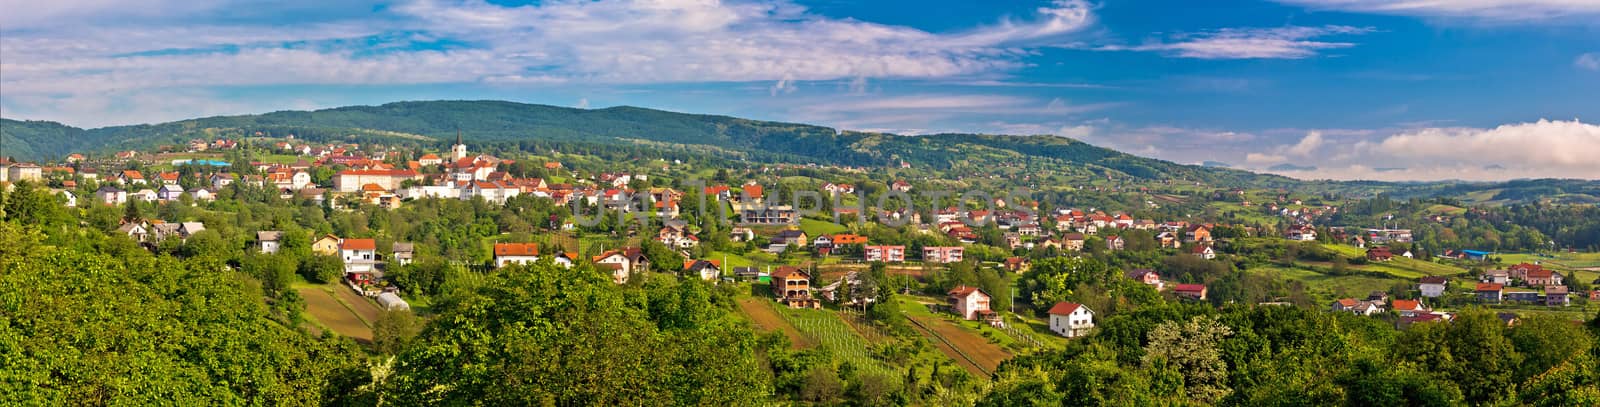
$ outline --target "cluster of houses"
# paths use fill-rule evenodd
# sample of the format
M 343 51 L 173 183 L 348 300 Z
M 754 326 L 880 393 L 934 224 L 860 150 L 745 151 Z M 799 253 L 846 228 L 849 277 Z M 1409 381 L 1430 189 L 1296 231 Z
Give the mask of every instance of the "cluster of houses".
M 116 233 L 141 243 L 158 243 L 171 238 L 175 238 L 185 241 L 190 237 L 199 232 L 205 230 L 204 224 L 200 222 L 166 222 L 159 220 L 123 222 L 116 230 Z
M 1365 299 L 1343 298 L 1332 302 L 1330 310 L 1334 312 L 1345 312 L 1363 316 L 1368 316 L 1394 311 L 1399 317 L 1398 324 L 1405 325 L 1421 322 L 1449 321 L 1454 319 L 1454 314 L 1446 312 L 1435 311 L 1425 303 L 1423 298 L 1413 299 L 1405 299 L 1391 298 L 1387 292 L 1374 291 Z
M 1570 290 L 1565 284 L 1565 277 L 1558 271 L 1547 269 L 1537 264 L 1521 263 L 1502 270 L 1490 270 L 1482 273 L 1475 287 L 1475 294 L 1480 301 L 1496 303 L 1506 301 L 1536 303 L 1551 306 L 1566 306 L 1570 304 Z

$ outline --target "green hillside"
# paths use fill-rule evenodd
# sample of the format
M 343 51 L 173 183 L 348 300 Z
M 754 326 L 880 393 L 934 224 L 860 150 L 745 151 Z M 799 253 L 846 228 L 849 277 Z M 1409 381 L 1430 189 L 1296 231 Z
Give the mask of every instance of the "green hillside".
M 845 165 L 890 165 L 905 161 L 919 167 L 948 168 L 953 166 L 1040 160 L 1049 165 L 1076 164 L 1102 175 L 1122 175 L 1145 179 L 1187 179 L 1224 184 L 1293 185 L 1297 182 L 1287 178 L 1235 170 L 1184 165 L 1135 156 L 1061 137 L 951 134 L 911 137 L 878 133 L 844 132 L 821 126 L 751 120 L 724 116 L 687 114 L 632 107 L 589 110 L 498 101 L 429 101 L 391 103 L 378 106 L 357 106 L 311 111 L 285 111 L 256 115 L 211 117 L 151 125 L 119 126 L 85 130 L 46 122 L 22 122 L 10 120 L 3 121 L 6 154 L 23 159 L 53 159 L 72 151 L 107 152 L 118 149 L 145 148 L 181 142 L 196 137 L 273 135 L 291 135 L 310 140 L 390 138 L 449 140 L 459 131 L 469 135 L 471 142 L 633 143 L 640 142 L 712 147 L 767 160 Z

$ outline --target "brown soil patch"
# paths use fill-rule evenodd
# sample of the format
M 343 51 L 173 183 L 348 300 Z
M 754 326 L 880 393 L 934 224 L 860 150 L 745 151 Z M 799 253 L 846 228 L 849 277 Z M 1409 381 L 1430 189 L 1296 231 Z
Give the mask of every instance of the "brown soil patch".
M 986 371 L 991 372 L 1004 360 L 1009 359 L 1011 355 L 995 344 L 991 343 L 985 338 L 975 333 L 940 319 L 919 318 L 918 320 L 952 344 Z
M 324 326 L 341 335 L 353 338 L 360 342 L 369 343 L 372 339 L 372 329 L 354 313 L 331 294 L 318 287 L 310 287 L 297 290 L 306 301 L 306 310 L 307 314 Z
M 811 348 L 815 345 L 810 341 L 796 328 L 784 320 L 771 307 L 764 298 L 742 298 L 737 301 L 740 309 L 758 328 L 764 331 L 780 330 L 790 339 L 792 348 L 797 349 Z

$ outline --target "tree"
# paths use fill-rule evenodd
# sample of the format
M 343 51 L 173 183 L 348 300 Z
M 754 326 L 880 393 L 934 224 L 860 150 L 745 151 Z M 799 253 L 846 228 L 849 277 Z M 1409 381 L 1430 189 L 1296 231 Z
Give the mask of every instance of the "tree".
M 488 405 L 571 404 L 629 405 L 749 405 L 761 400 L 769 385 L 767 375 L 761 374 L 755 354 L 757 338 L 727 313 L 713 313 L 714 320 L 688 319 L 690 324 L 665 327 L 649 318 L 650 313 L 599 273 L 588 269 L 576 273 L 548 262 L 501 268 L 477 286 L 457 290 L 434 306 L 439 314 L 397 357 L 396 367 L 382 391 L 397 404 L 484 404 Z M 672 303 L 701 310 L 713 305 L 701 300 L 681 300 Z
M 1041 369 L 1035 368 L 1029 370 L 1009 372 L 1000 376 L 987 396 L 980 400 L 976 405 L 980 407 L 1021 406 L 1060 406 L 1066 397 L 1056 390 L 1049 373 Z
M 299 266 L 299 271 L 300 275 L 309 281 L 316 283 L 330 283 L 338 281 L 343 274 L 343 265 L 342 261 L 338 256 L 330 255 L 321 255 L 320 254 L 311 256 Z
M 291 257 L 279 254 L 269 254 L 253 253 L 245 256 L 241 259 L 241 271 L 260 281 L 263 289 L 270 296 L 277 297 L 288 290 L 291 277 L 296 271 L 298 267 L 297 261 Z
M 373 349 L 381 354 L 390 355 L 398 354 L 415 337 L 419 334 L 423 326 L 423 321 L 408 310 L 382 310 L 373 327 Z
M 1223 360 L 1220 346 L 1221 341 L 1232 334 L 1232 329 L 1218 322 L 1214 317 L 1197 316 L 1186 322 L 1169 321 L 1159 325 L 1149 333 L 1143 361 L 1147 368 L 1163 365 L 1170 365 L 1183 375 L 1185 387 L 1196 400 L 1208 403 L 1216 402 L 1229 393 L 1227 363 Z
M 818 366 L 811 369 L 807 375 L 800 394 L 802 400 L 825 404 L 835 403 L 844 393 L 844 384 L 839 378 L 834 369 L 828 366 Z

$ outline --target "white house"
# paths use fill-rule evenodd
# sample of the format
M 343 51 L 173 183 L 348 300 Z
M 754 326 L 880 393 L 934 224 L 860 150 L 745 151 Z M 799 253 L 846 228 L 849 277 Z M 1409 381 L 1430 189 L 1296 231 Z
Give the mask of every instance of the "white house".
M 109 205 L 121 205 L 127 202 L 128 198 L 128 194 L 126 191 L 107 185 L 100 187 L 95 193 L 96 201 Z
M 980 289 L 968 286 L 959 286 L 949 292 L 948 302 L 952 309 L 964 319 L 968 320 L 983 319 L 988 320 L 996 315 L 990 308 L 991 297 Z
M 347 273 L 368 273 L 373 271 L 378 263 L 376 252 L 376 243 L 374 239 L 343 239 L 339 244 L 340 253 Z
M 128 195 L 130 199 L 139 199 L 146 202 L 156 202 L 158 199 L 158 194 L 154 191 L 150 189 L 143 189 Z
M 1419 289 L 1423 297 L 1432 298 L 1437 298 L 1443 296 L 1448 286 L 1448 280 L 1444 277 L 1432 276 L 1424 277 L 1420 280 Z
M 496 267 L 503 267 L 510 263 L 529 264 L 538 261 L 539 256 L 538 245 L 535 243 L 496 243 L 494 246 L 494 262 Z
M 1049 322 L 1050 330 L 1063 336 L 1071 338 L 1084 336 L 1094 327 L 1093 312 L 1081 304 L 1066 302 L 1058 302 L 1049 311 Z
M 280 241 L 281 231 L 257 231 L 257 237 L 260 253 L 273 254 L 278 252 L 280 248 Z
M 157 194 L 159 200 L 166 201 L 177 200 L 184 192 L 181 186 L 174 184 L 163 184 L 158 190 Z

